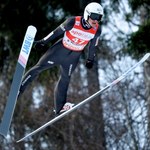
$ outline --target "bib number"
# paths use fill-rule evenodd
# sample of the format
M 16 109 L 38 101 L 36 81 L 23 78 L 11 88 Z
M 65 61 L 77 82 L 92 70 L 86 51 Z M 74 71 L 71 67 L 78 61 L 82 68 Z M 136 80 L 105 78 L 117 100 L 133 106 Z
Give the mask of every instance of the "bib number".
M 80 45 L 84 43 L 86 41 L 76 38 L 74 38 L 71 40 Z

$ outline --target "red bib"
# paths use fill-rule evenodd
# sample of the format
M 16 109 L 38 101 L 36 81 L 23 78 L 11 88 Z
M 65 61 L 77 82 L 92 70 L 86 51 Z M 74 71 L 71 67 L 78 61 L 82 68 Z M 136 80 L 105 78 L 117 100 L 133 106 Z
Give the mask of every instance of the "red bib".
M 63 39 L 63 43 L 64 47 L 65 47 L 72 50 L 77 51 L 82 51 L 86 45 L 87 45 L 90 40 L 94 38 L 95 35 L 98 28 L 98 23 L 95 28 L 92 28 L 88 30 L 86 30 L 82 27 L 81 22 L 81 16 L 77 16 L 75 19 L 75 23 L 72 29 L 68 31 L 66 31 L 64 36 Z

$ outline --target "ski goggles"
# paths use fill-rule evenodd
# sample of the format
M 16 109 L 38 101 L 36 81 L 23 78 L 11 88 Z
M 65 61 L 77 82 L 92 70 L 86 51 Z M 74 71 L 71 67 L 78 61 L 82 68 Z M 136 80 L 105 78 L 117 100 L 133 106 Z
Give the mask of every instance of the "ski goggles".
M 102 15 L 94 13 L 91 13 L 89 17 L 93 20 L 101 21 L 102 17 Z

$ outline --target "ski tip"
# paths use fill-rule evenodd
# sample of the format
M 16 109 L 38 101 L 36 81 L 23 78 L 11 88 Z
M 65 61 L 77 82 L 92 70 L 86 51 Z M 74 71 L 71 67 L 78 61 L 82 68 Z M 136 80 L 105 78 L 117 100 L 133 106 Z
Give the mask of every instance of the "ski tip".
M 150 53 L 145 54 L 149 56 L 150 56 Z
M 29 25 L 28 28 L 32 29 L 37 30 L 35 26 L 31 25 Z
M 150 53 L 146 53 L 144 57 L 146 58 L 144 59 L 148 59 L 150 57 Z
M 37 32 L 37 28 L 35 26 L 31 25 L 29 25 L 27 29 L 27 32 L 30 34 L 35 36 L 36 32 Z

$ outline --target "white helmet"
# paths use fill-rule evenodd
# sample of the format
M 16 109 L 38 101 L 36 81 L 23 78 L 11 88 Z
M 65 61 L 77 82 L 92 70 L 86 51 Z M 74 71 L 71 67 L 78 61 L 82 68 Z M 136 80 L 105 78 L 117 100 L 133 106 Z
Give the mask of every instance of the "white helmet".
M 101 19 L 103 15 L 103 10 L 102 6 L 98 3 L 94 2 L 92 2 L 88 4 L 85 8 L 84 12 L 84 16 L 83 16 L 85 20 L 88 20 L 89 17 L 94 20 L 102 21 L 101 20 Z

